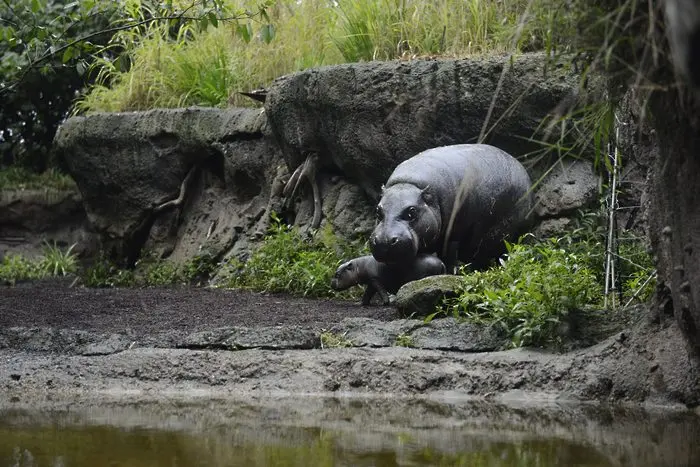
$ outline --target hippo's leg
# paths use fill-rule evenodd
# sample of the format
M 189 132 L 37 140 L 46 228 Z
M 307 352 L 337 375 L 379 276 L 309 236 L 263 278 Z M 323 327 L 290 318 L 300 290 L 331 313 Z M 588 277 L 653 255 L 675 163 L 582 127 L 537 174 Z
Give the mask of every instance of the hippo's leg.
M 376 279 L 372 279 L 370 282 L 376 291 L 377 294 L 379 294 L 382 305 L 388 305 L 390 302 L 389 294 L 383 285 Z
M 371 283 L 366 286 L 361 302 L 362 306 L 368 306 L 370 303 L 373 297 L 377 291 L 377 290 Z
M 302 178 L 306 178 L 312 187 L 314 206 L 314 212 L 311 227 L 316 230 L 320 225 L 322 213 L 322 205 L 319 186 L 317 179 L 317 173 L 318 157 L 316 153 L 309 153 L 304 163 L 295 170 L 284 188 L 283 193 L 284 197 L 293 197 L 297 190 Z

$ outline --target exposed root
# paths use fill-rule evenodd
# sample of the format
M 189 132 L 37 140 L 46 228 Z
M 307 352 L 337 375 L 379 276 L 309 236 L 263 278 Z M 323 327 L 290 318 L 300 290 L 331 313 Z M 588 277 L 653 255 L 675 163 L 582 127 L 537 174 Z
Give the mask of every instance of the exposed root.
M 180 206 L 183 202 L 185 198 L 186 192 L 192 178 L 197 170 L 197 166 L 193 166 L 190 170 L 181 184 L 179 194 L 177 198 L 166 202 L 162 204 L 155 207 L 153 211 L 154 214 L 157 214 L 168 208 Z
M 312 187 L 314 206 L 314 212 L 311 227 L 316 230 L 320 225 L 322 213 L 322 204 L 320 190 L 317 179 L 318 154 L 314 153 L 309 153 L 304 163 L 297 168 L 293 173 L 284 188 L 283 192 L 284 198 L 290 198 L 294 196 L 301 182 L 301 178 L 306 178 Z

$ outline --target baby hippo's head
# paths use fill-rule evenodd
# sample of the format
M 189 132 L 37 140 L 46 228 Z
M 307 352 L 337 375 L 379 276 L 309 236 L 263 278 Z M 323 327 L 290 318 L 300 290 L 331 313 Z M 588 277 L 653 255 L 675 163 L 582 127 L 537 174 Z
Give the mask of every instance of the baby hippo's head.
M 331 281 L 331 288 L 337 291 L 345 290 L 360 283 L 359 265 L 358 265 L 356 260 L 350 260 L 340 265 L 337 269 Z

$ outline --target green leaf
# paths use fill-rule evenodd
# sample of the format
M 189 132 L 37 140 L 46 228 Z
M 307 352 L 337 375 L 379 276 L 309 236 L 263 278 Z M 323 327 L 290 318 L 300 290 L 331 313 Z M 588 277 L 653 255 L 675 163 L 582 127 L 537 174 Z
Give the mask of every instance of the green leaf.
M 31 7 L 32 12 L 34 13 L 38 13 L 42 6 L 40 0 L 32 0 Z
M 85 73 L 88 68 L 87 62 L 84 60 L 79 60 L 76 66 L 76 70 L 79 75 L 81 76 Z
M 73 58 L 75 50 L 74 47 L 69 47 L 64 50 L 64 52 L 62 56 L 62 63 L 64 63 L 64 64 L 68 62 Z
M 261 38 L 264 42 L 269 44 L 272 40 L 274 38 L 275 32 L 274 26 L 271 24 L 267 24 L 262 26 L 260 32 L 260 36 Z
M 252 27 L 250 23 L 246 23 L 248 24 L 239 24 L 236 29 L 237 34 L 245 41 L 243 42 L 249 43 L 251 39 L 252 33 Z
M 216 28 L 218 27 L 218 19 L 215 12 L 211 11 L 208 15 L 209 22 Z

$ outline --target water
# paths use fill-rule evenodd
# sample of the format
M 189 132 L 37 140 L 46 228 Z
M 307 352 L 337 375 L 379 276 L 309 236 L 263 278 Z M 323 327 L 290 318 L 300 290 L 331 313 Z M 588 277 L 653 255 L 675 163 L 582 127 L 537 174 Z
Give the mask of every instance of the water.
M 172 402 L 141 404 L 107 403 L 51 405 L 39 407 L 3 405 L 0 411 L 0 466 L 24 467 L 45 466 L 77 467 L 288 466 L 474 466 L 700 466 L 700 416 L 686 412 L 651 413 L 640 410 L 604 409 L 587 406 L 533 406 L 416 400 L 329 399 L 317 397 L 295 398 L 270 398 L 252 400 L 204 401 L 184 403 Z

